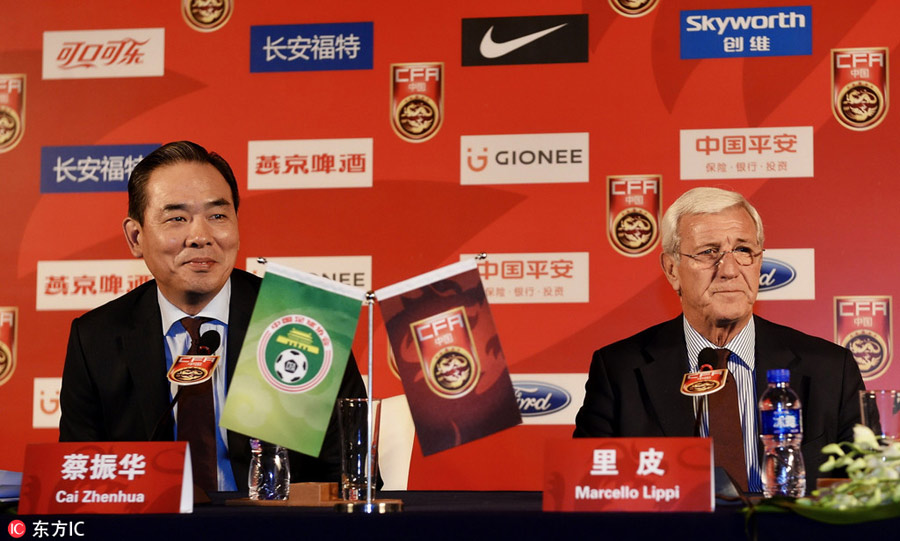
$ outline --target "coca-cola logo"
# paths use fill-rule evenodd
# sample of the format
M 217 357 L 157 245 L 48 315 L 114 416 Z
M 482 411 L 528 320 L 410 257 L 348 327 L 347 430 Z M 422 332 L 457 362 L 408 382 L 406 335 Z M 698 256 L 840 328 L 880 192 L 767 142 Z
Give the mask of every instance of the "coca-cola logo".
M 791 283 L 795 280 L 797 273 L 795 269 L 790 265 L 784 262 L 773 259 L 763 259 L 760 272 L 759 285 L 759 291 L 762 292 L 778 289 Z
M 516 397 L 521 415 L 526 417 L 546 415 L 557 412 L 567 407 L 571 400 L 571 395 L 564 389 L 558 386 L 543 382 L 527 381 L 520 381 L 513 384 Z

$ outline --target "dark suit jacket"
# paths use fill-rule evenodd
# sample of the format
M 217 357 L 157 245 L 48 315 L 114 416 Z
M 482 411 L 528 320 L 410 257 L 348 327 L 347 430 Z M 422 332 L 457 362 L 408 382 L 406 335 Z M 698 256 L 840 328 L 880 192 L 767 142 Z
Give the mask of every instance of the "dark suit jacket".
M 165 347 L 155 281 L 150 281 L 125 295 L 75 319 L 71 327 L 60 397 L 61 402 L 60 441 L 147 441 L 153 438 L 158 421 L 163 418 L 155 439 L 172 440 L 174 436 L 174 417 L 164 414 L 170 403 L 169 383 L 166 378 Z M 252 274 L 236 269 L 231 274 L 231 293 L 227 342 L 226 381 L 230 384 L 247 329 L 261 280 Z M 337 481 L 340 477 L 340 443 L 336 416 L 333 413 L 319 458 L 290 452 L 291 481 Z M 250 453 L 248 437 L 228 430 L 228 445 L 233 472 L 239 491 L 246 491 Z M 339 397 L 366 397 L 365 390 L 355 361 L 351 354 L 339 392 Z
M 596 351 L 592 359 L 584 403 L 576 418 L 575 437 L 693 437 L 694 423 L 693 399 L 680 393 L 680 382 L 688 369 L 682 315 Z M 857 364 L 848 350 L 830 342 L 754 316 L 756 329 L 755 362 L 756 393 L 759 398 L 767 386 L 766 374 L 769 369 L 786 368 L 791 371 L 791 386 L 799 395 L 803 409 L 803 442 L 801 447 L 807 470 L 808 490 L 814 489 L 819 466 L 826 459 L 820 452 L 824 445 L 837 441 L 852 440 L 852 428 L 860 419 L 858 392 L 864 388 Z M 763 448 L 760 442 L 758 449 L 761 465 Z

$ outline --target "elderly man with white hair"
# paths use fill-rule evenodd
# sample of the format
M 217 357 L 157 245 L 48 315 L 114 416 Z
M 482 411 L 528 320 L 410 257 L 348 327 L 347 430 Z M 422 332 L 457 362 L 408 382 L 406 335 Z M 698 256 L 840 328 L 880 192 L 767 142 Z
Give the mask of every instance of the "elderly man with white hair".
M 756 209 L 739 193 L 707 187 L 688 190 L 672 204 L 663 217 L 661 267 L 670 285 L 680 297 L 683 314 L 594 352 L 584 402 L 576 418 L 575 437 L 684 437 L 709 435 L 710 414 L 700 399 L 682 394 L 680 388 L 684 373 L 699 371 L 701 352 L 722 352 L 737 394 L 738 442 L 723 450 L 717 445 L 726 439 L 714 437 L 716 464 L 724 466 L 730 458 L 744 459 L 741 467 L 726 468 L 743 491 L 762 492 L 761 470 L 763 451 L 758 435 L 756 404 L 767 385 L 767 370 L 779 368 L 790 369 L 792 388 L 798 393 L 803 407 L 803 440 L 801 450 L 805 460 L 809 490 L 814 488 L 819 466 L 825 459 L 819 450 L 828 443 L 852 439 L 852 426 L 859 421 L 858 391 L 864 389 L 859 369 L 851 353 L 838 345 L 771 322 L 753 314 L 752 309 L 757 297 L 764 242 L 763 224 Z

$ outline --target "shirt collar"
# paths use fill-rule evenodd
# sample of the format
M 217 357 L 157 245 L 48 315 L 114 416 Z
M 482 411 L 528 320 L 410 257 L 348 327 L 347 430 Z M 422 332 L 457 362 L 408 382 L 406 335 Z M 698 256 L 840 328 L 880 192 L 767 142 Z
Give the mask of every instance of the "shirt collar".
M 195 317 L 205 317 L 213 319 L 227 325 L 229 312 L 231 288 L 230 277 L 219 292 Z M 173 304 L 163 295 L 161 291 L 157 287 L 157 294 L 162 320 L 162 330 L 163 334 L 167 334 L 173 324 L 185 317 L 191 317 Z
M 750 370 L 755 370 L 755 320 L 752 315 L 747 325 L 730 341 L 724 347 L 736 354 Z M 698 357 L 701 350 L 707 347 L 718 349 L 718 347 L 705 338 L 690 325 L 686 318 L 682 318 L 690 368 L 692 372 L 698 370 Z

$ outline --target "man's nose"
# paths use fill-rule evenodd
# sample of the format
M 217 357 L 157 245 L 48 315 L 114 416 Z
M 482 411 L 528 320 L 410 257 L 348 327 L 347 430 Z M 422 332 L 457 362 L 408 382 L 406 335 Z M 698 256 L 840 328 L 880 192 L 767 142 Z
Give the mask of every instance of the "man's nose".
M 731 276 L 739 274 L 739 268 L 734 251 L 726 251 L 716 264 L 717 271 L 720 275 Z
M 211 237 L 208 223 L 203 218 L 195 218 L 191 220 L 188 238 L 187 239 L 188 244 L 192 246 L 201 246 L 209 244 L 211 241 Z

